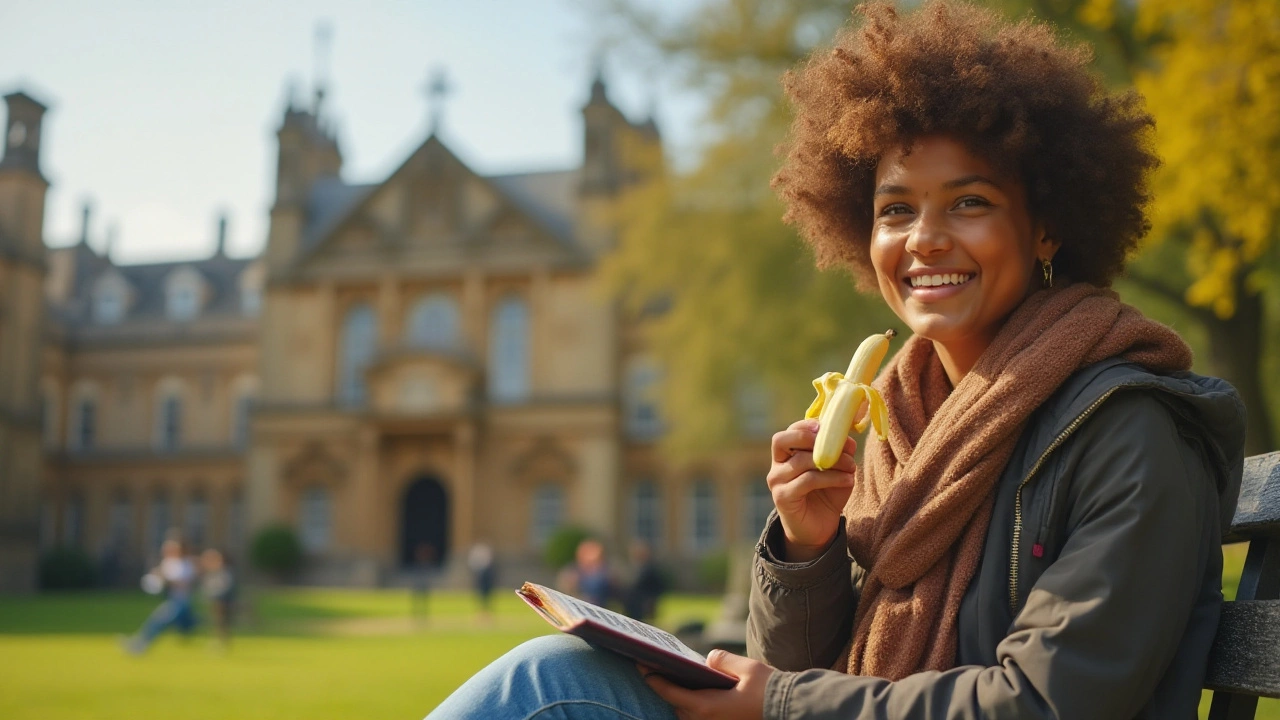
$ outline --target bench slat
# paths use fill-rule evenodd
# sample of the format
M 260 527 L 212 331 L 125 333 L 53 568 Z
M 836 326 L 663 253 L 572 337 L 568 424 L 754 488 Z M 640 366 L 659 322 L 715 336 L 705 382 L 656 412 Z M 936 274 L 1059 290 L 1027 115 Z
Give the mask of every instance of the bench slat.
M 1280 699 L 1280 600 L 1260 600 L 1254 601 L 1224 603 L 1221 617 L 1211 652 L 1205 686 L 1210 689 Z
M 1230 531 L 1224 542 L 1237 542 L 1257 536 L 1280 537 L 1280 451 L 1262 455 L 1245 458 L 1241 487 L 1235 514 Z

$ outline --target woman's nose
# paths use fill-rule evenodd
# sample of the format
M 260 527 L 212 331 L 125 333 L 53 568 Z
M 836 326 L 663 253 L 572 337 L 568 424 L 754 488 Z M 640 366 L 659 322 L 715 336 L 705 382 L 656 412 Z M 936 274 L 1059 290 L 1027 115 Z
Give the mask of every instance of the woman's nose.
M 922 257 L 951 249 L 952 241 L 942 212 L 925 211 L 920 214 L 910 232 L 906 245 L 907 251 L 915 256 Z

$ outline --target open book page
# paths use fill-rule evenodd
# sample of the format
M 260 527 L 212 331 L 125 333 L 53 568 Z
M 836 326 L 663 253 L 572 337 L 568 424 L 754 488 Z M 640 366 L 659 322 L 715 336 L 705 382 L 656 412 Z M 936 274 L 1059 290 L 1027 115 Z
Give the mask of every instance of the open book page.
M 538 584 L 525 582 L 518 593 L 533 600 L 532 605 L 557 626 L 564 628 L 579 620 L 593 619 L 621 632 L 665 650 L 679 654 L 701 663 L 707 661 L 704 657 L 678 640 L 674 635 L 655 627 Z

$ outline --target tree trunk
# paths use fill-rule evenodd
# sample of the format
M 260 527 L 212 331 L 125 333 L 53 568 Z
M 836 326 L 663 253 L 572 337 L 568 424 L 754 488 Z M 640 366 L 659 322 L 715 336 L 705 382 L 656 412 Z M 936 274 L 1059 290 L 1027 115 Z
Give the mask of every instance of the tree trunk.
M 1238 304 L 1234 316 L 1225 320 L 1214 317 L 1205 321 L 1210 341 L 1210 357 L 1215 373 L 1232 383 L 1244 401 L 1248 415 L 1248 421 L 1245 442 L 1246 455 L 1255 455 L 1267 452 L 1275 448 L 1272 422 L 1260 375 L 1265 316 L 1260 294 L 1249 295 L 1240 286 L 1237 290 Z

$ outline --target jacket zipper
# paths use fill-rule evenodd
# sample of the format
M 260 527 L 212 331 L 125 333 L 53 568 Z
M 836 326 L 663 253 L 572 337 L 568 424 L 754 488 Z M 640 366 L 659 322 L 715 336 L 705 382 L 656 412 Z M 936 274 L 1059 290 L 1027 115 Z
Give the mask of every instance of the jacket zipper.
M 1016 616 L 1018 601 L 1017 590 L 1020 561 L 1020 544 L 1023 521 L 1022 512 L 1022 493 L 1024 488 L 1039 470 L 1048 457 L 1052 453 L 1107 399 L 1118 390 L 1127 386 L 1114 386 L 1096 400 L 1069 424 L 1054 440 L 1042 454 L 1018 486 L 1015 498 L 1015 513 L 1010 560 L 1009 593 L 1010 609 Z

